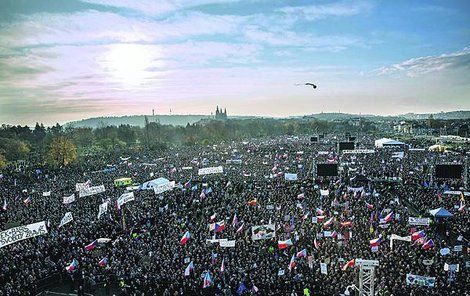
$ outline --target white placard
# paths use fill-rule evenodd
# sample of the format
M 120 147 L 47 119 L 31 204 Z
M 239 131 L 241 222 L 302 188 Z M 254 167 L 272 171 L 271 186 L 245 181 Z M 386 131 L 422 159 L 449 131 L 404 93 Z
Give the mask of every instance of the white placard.
M 325 263 L 320 263 L 320 266 L 321 274 L 328 274 L 327 269 L 327 264 Z
M 427 218 L 409 217 L 408 220 L 409 225 L 424 226 L 429 226 L 430 222 L 430 220 L 431 219 Z
M 200 168 L 198 171 L 198 175 L 203 175 L 212 174 L 223 173 L 223 167 L 221 166 L 217 166 L 219 167 L 214 167 Z
M 235 245 L 236 241 L 234 240 L 230 240 L 225 241 L 220 241 L 219 243 L 220 247 L 235 247 Z
M 75 196 L 73 193 L 72 195 L 64 197 L 63 198 L 63 204 L 69 204 L 75 201 Z
M 164 184 L 159 185 L 154 187 L 153 189 L 154 189 L 155 194 L 160 194 L 173 189 L 175 186 L 175 181 L 171 181 L 171 182 Z
M 134 200 L 134 192 L 128 192 L 130 193 L 125 193 L 120 196 L 117 201 L 117 203 L 119 208 L 123 205 L 129 202 Z
M 285 173 L 284 176 L 286 181 L 296 181 L 298 178 L 297 174 L 293 173 Z
M 48 233 L 45 221 L 41 221 L 43 222 L 39 222 L 27 225 L 11 228 L 0 232 L 0 248 L 11 244 L 20 241 L 30 238 Z
M 102 203 L 99 207 L 98 219 L 100 219 L 101 215 L 105 214 L 106 212 L 107 214 L 108 206 L 108 202 L 103 202 L 105 203 Z
M 84 197 L 89 196 L 100 193 L 105 192 L 105 186 L 103 185 L 98 185 L 100 186 L 95 186 L 83 188 L 79 191 L 79 196 L 80 198 Z
M 67 212 L 61 220 L 59 227 L 59 228 L 69 223 L 74 220 L 73 219 L 72 212 Z

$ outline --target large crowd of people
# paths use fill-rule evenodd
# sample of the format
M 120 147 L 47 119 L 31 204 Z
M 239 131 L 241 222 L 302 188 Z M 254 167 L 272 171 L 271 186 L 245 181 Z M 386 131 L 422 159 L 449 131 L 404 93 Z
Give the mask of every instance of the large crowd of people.
M 272 139 L 258 139 L 207 146 L 175 147 L 159 154 L 143 151 L 121 155 L 114 153 L 88 157 L 76 164 L 58 168 L 27 166 L 6 168 L 0 174 L 0 230 L 45 221 L 48 233 L 9 244 L 0 249 L 0 295 L 35 295 L 54 285 L 69 285 L 69 289 L 79 294 L 174 295 L 352 295 L 358 285 L 359 259 L 377 260 L 379 264 L 375 269 L 375 291 L 380 295 L 470 295 L 468 276 L 468 251 L 469 217 L 465 202 L 464 180 L 431 178 L 431 166 L 443 161 L 465 164 L 465 154 L 411 150 L 405 147 L 374 149 L 373 138 L 364 134 L 357 139 L 357 148 L 375 150 L 367 153 L 342 153 L 337 150 L 338 135 L 330 135 L 314 144 L 306 137 L 279 137 Z M 157 178 L 175 181 L 175 187 L 160 194 L 138 185 Z M 320 163 L 338 164 L 338 176 L 317 176 L 316 166 Z M 84 197 L 76 190 L 76 183 L 85 183 L 85 187 L 104 185 L 106 191 Z M 199 175 L 198 168 L 223 166 L 223 173 Z M 437 218 L 430 215 L 429 210 L 444 207 L 453 217 Z M 135 199 L 116 207 L 117 200 L 127 192 L 133 192 Z M 429 225 L 410 225 L 409 217 L 429 218 Z M 129 177 L 135 185 L 115 186 L 114 179 Z M 264 224 L 266 232 L 260 239 L 253 240 L 253 230 Z M 72 212 L 73 220 L 60 226 L 66 212 Z M 109 206 L 99 218 L 99 206 L 107 201 Z M 75 201 L 65 204 L 63 199 L 72 195 Z M 235 242 L 234 246 L 221 243 L 224 239 Z M 393 234 L 403 239 L 389 242 Z

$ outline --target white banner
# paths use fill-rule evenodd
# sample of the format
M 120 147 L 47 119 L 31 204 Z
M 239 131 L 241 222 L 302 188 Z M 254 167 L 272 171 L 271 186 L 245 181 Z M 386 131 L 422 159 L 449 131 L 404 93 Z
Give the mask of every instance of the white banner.
M 118 205 L 119 208 L 126 203 L 134 200 L 134 193 L 132 192 L 128 192 L 130 193 L 125 193 L 120 196 L 117 201 Z
M 431 219 L 427 218 L 409 217 L 408 220 L 409 225 L 425 226 L 429 226 L 430 222 L 430 220 Z
M 342 153 L 345 154 L 368 154 L 375 153 L 375 151 L 370 149 L 357 149 L 353 150 L 342 150 Z
M 154 189 L 155 194 L 160 194 L 167 191 L 172 190 L 175 186 L 175 181 L 171 181 L 171 182 L 164 184 L 159 185 L 154 187 L 153 189 Z
M 285 173 L 285 175 L 284 176 L 286 181 L 296 181 L 298 178 L 297 174 L 293 173 Z
M 320 195 L 323 196 L 328 196 L 329 195 L 329 191 L 327 188 L 326 190 L 320 189 Z
M 186 166 L 181 168 L 183 170 L 191 170 L 194 168 L 191 166 Z
M 364 186 L 360 187 L 349 187 L 348 185 L 348 191 L 353 191 L 354 193 L 358 192 L 362 192 L 364 188 L 362 187 Z
M 390 239 L 390 247 L 393 251 L 393 240 L 397 240 L 411 242 L 411 236 L 404 236 L 406 237 L 399 236 L 395 234 L 391 234 Z
M 217 166 L 219 167 L 214 167 L 200 168 L 198 171 L 198 175 L 203 175 L 212 174 L 223 173 L 223 167 L 221 166 Z
M 63 198 L 63 204 L 69 204 L 75 201 L 75 196 L 73 193 L 72 195 L 64 197 Z
M 266 224 L 268 225 L 264 225 L 252 226 L 252 240 L 258 240 L 269 239 L 275 237 L 276 237 L 275 228 L 275 224 Z
M 83 188 L 79 191 L 79 198 L 89 196 L 100 193 L 105 192 L 105 186 L 103 185 L 98 185 L 100 186 L 95 186 Z
M 435 286 L 436 278 L 434 277 L 429 277 L 411 274 L 407 274 L 406 277 L 406 281 L 407 285 L 412 285 L 428 287 L 433 287 Z
M 220 241 L 219 243 L 220 247 L 235 247 L 235 242 L 237 241 L 233 240 L 229 240 L 231 241 L 225 240 L 227 241 Z
M 327 271 L 327 264 L 325 263 L 320 263 L 320 266 L 321 274 L 328 274 Z
M 107 213 L 108 207 L 108 202 L 103 202 L 105 203 L 102 203 L 99 207 L 98 219 L 100 219 L 101 215 Z
M 206 239 L 206 243 L 219 243 L 220 245 L 220 242 L 229 240 L 227 239 Z
M 403 151 L 401 152 L 393 152 L 391 157 L 394 158 L 402 158 L 404 157 L 404 153 Z
M 27 225 L 11 228 L 0 232 L 0 248 L 11 244 L 16 242 L 30 238 L 48 233 L 46 226 L 45 221 L 40 222 Z
M 73 219 L 72 212 L 67 212 L 61 220 L 59 227 L 59 228 L 68 223 L 72 221 L 73 221 Z
M 88 182 L 80 183 L 76 183 L 75 187 L 76 189 L 76 191 L 81 191 L 82 189 L 90 187 L 91 181 L 86 181 Z
M 46 191 L 48 192 L 43 192 L 42 196 L 45 197 L 50 197 L 51 195 L 51 191 Z
M 460 191 L 444 191 L 444 194 L 453 195 L 461 195 L 462 192 Z M 464 194 L 464 196 L 470 196 L 470 192 L 463 192 Z

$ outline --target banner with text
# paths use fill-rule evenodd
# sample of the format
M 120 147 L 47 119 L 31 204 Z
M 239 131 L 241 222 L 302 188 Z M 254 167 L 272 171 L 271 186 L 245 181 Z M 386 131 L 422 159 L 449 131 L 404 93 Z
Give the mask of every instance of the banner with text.
M 175 186 L 175 181 L 172 181 L 168 183 L 155 186 L 154 189 L 155 194 L 160 194 L 173 189 Z
M 223 167 L 221 166 L 217 166 L 219 167 L 214 167 L 200 168 L 198 171 L 198 175 L 203 175 L 214 174 L 223 173 Z
M 98 185 L 100 186 L 95 186 L 84 188 L 83 189 L 79 191 L 79 197 L 84 197 L 93 195 L 105 192 L 105 186 L 103 185 Z
M 268 225 L 264 225 L 252 226 L 252 240 L 261 240 L 268 239 L 276 237 L 275 228 L 275 224 L 266 224 Z
M 46 226 L 45 221 L 40 222 L 27 225 L 11 228 L 0 232 L 0 248 L 11 244 L 16 242 L 30 238 L 48 233 Z

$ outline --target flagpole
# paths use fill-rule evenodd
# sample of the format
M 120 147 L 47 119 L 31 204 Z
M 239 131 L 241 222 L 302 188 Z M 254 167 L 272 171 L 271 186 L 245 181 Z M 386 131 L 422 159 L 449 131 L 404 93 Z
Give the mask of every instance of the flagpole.
M 123 204 L 122 209 L 122 213 L 121 211 L 122 219 L 122 225 L 124 231 L 126 229 L 125 216 L 124 210 L 125 208 Z

